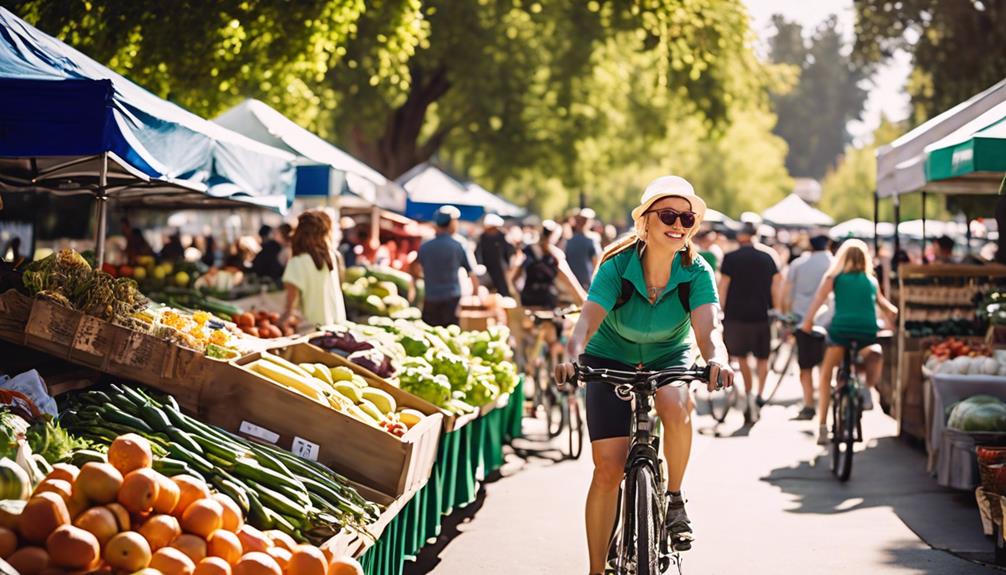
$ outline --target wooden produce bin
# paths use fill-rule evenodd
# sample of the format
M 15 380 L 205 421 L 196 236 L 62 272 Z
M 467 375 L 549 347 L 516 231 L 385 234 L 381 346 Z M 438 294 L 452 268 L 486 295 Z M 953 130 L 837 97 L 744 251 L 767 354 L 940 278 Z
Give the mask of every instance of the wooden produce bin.
M 352 529 L 344 528 L 320 546 L 329 550 L 336 556 L 347 556 L 358 557 L 376 542 L 387 526 L 399 513 L 412 497 L 411 493 L 396 499 L 388 495 L 352 481 L 348 481 L 349 486 L 353 487 L 366 500 L 380 505 L 384 510 L 375 522 L 367 526 L 367 534 L 362 534 Z
M 11 289 L 0 294 L 0 339 L 16 344 L 24 343 L 24 333 L 33 303 L 32 299 L 12 289 Z
M 310 457 L 355 481 L 395 498 L 419 489 L 427 482 L 435 457 L 442 421 L 438 413 L 428 416 L 400 438 L 349 416 L 260 376 L 245 366 L 261 357 L 259 352 L 230 362 L 231 369 L 203 389 L 199 413 L 202 420 L 231 431 L 272 443 L 301 455 Z
M 303 345 L 310 347 L 327 356 L 330 362 L 321 361 L 327 365 L 347 367 L 363 377 L 368 383 L 374 387 L 388 392 L 398 399 L 396 393 L 408 398 L 408 403 L 400 403 L 400 405 L 415 409 L 425 414 L 434 413 L 440 413 L 443 417 L 445 431 L 450 432 L 460 428 L 478 418 L 481 412 L 458 416 L 431 403 L 422 398 L 407 392 L 391 384 L 373 372 L 355 363 L 336 353 L 327 351 L 312 344 L 308 343 Z M 282 354 L 282 350 L 273 350 L 273 353 Z M 308 339 L 315 337 L 313 333 Z

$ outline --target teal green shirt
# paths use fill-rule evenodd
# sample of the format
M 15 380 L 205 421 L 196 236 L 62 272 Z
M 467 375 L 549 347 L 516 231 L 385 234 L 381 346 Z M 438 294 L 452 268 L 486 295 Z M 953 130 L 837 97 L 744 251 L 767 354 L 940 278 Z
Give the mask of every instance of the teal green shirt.
M 838 274 L 835 278 L 833 289 L 835 301 L 835 309 L 829 332 L 833 340 L 840 343 L 846 339 L 840 336 L 860 336 L 868 339 L 875 338 L 878 328 L 877 324 L 876 305 L 877 284 L 875 278 L 862 272 Z
M 676 291 L 680 283 L 691 282 L 689 303 L 692 310 L 709 303 L 718 304 L 713 271 L 704 257 L 696 257 L 690 267 L 682 267 L 680 253 L 674 256 L 670 278 L 664 290 L 655 304 L 649 303 L 641 260 L 637 251 L 630 249 L 613 257 L 600 266 L 590 286 L 588 300 L 597 303 L 609 312 L 586 347 L 586 354 L 654 370 L 685 366 L 690 363 L 691 319 L 682 306 Z M 616 310 L 612 310 L 620 294 L 623 276 L 636 288 L 630 300 Z

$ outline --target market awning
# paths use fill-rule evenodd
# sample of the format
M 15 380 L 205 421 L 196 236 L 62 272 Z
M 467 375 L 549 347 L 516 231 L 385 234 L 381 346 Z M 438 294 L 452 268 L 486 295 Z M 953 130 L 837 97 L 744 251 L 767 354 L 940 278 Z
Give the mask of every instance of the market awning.
M 32 27 L 7 10 L 0 7 L 0 127 L 0 183 L 12 190 L 47 190 L 59 193 L 88 192 L 121 200 L 120 205 L 164 205 L 237 206 L 249 204 L 283 210 L 292 199 L 295 176 L 293 156 L 220 127 L 154 95 L 64 43 Z
M 924 189 L 928 192 L 980 193 L 991 194 L 998 193 L 1006 168 L 1006 101 L 994 107 L 947 136 L 925 148 L 926 156 L 925 169 L 927 181 Z
M 375 169 L 302 127 L 261 101 L 248 99 L 215 118 L 214 122 L 265 144 L 290 152 L 302 158 L 301 165 L 298 169 L 298 183 L 296 192 L 297 196 L 326 196 L 344 191 L 341 186 L 330 185 L 330 179 L 320 177 L 317 172 L 303 165 L 327 166 L 345 173 L 345 183 L 350 193 L 372 205 L 400 212 L 405 210 L 405 191 L 396 183 L 387 179 Z
M 829 231 L 829 237 L 836 240 L 847 238 L 874 239 L 874 221 L 863 218 L 854 218 L 835 225 Z M 876 233 L 881 237 L 890 237 L 894 235 L 894 225 L 888 222 L 880 222 L 876 224 Z
M 926 161 L 925 148 L 951 134 L 996 106 L 1006 101 L 1006 79 L 999 83 L 927 121 L 897 139 L 890 144 L 880 148 L 877 153 L 877 195 L 882 198 L 920 191 L 924 186 L 928 190 L 925 165 Z
M 831 225 L 835 222 L 830 216 L 811 206 L 793 192 L 785 198 L 761 213 L 763 220 L 778 227 L 799 227 L 806 228 Z
M 521 209 L 472 183 L 466 184 L 459 181 L 438 168 L 428 164 L 421 164 L 397 179 L 407 192 L 406 216 L 421 221 L 428 221 L 433 219 L 436 212 L 441 206 L 452 205 L 460 210 L 462 219 L 468 221 L 477 221 L 488 213 L 496 213 L 505 217 L 517 217 L 524 213 Z

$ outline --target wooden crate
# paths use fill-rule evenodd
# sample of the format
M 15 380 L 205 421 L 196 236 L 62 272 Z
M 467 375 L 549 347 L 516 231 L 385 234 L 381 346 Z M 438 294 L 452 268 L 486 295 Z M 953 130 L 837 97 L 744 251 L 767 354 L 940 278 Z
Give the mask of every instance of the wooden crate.
M 397 398 L 399 397 L 393 391 L 404 396 L 408 396 L 408 403 L 402 403 L 401 405 L 415 409 L 425 414 L 434 413 L 442 414 L 444 421 L 444 431 L 450 432 L 463 427 L 478 417 L 479 413 L 470 414 L 459 416 L 445 410 L 417 396 L 402 390 L 388 382 L 373 372 L 357 364 L 334 352 L 329 352 L 310 343 L 306 343 L 301 345 L 308 346 L 329 357 L 332 363 L 321 362 L 333 366 L 345 366 L 362 376 L 372 386 L 390 393 Z M 277 350 L 273 350 L 274 353 L 282 353 Z M 308 339 L 314 338 L 313 333 Z
M 25 337 L 24 333 L 33 303 L 32 299 L 12 289 L 0 294 L 0 339 L 17 344 L 23 343 Z
M 25 329 L 25 345 L 64 359 L 68 359 L 75 335 L 83 314 L 79 312 L 43 299 L 35 299 Z
M 229 370 L 203 389 L 199 414 L 202 420 L 233 432 L 256 437 L 303 455 L 314 455 L 318 461 L 353 480 L 393 497 L 416 491 L 427 482 L 436 452 L 443 417 L 436 414 L 430 415 L 399 438 L 272 382 L 247 368 L 248 364 L 260 358 L 258 353 L 231 362 Z
M 413 494 L 407 494 L 398 498 L 394 498 L 349 480 L 349 485 L 358 491 L 364 499 L 381 505 L 384 509 L 378 519 L 373 523 L 367 526 L 367 534 L 361 534 L 346 528 L 325 542 L 321 547 L 328 549 L 336 556 L 345 556 L 360 557 L 372 546 L 373 546 L 386 528 L 412 498 Z

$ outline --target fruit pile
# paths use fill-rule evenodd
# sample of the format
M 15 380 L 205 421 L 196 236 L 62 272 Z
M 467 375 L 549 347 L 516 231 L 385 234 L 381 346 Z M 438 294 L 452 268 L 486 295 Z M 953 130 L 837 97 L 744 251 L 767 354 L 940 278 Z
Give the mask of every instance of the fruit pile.
M 410 409 L 399 409 L 393 396 L 382 390 L 369 386 L 364 378 L 345 366 L 330 367 L 321 363 L 305 363 L 295 364 L 283 358 L 263 351 L 260 359 L 248 364 L 248 368 L 271 381 L 368 424 L 385 430 L 392 434 L 400 437 L 425 417 L 423 413 Z
M 293 319 L 287 325 L 281 326 L 279 324 L 280 315 L 273 312 L 267 312 L 259 310 L 253 313 L 247 312 L 235 316 L 234 320 L 238 328 L 248 335 L 265 339 L 269 339 L 292 335 L 295 333 L 296 324 Z
M 0 512 L 0 555 L 21 575 L 61 572 L 114 572 L 174 575 L 326 575 L 363 574 L 359 564 L 351 558 L 335 557 L 314 546 L 298 544 L 280 531 L 260 531 L 246 524 L 237 503 L 224 493 L 212 493 L 201 479 L 187 475 L 169 477 L 152 469 L 152 450 L 147 440 L 134 434 L 117 437 L 108 448 L 108 462 L 90 462 L 80 467 L 58 463 L 36 488 L 19 513 Z

